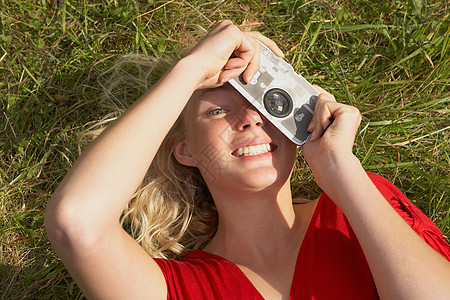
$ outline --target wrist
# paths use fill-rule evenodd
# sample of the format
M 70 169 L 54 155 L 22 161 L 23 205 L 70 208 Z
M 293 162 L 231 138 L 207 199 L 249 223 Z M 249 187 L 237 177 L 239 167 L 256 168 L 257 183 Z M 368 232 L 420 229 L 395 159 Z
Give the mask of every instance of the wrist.
M 351 181 L 354 176 L 358 176 L 366 173 L 362 167 L 360 162 L 353 153 L 349 152 L 350 153 L 330 153 L 328 159 L 320 163 L 320 166 L 316 166 L 312 168 L 316 181 L 323 191 L 329 195 L 336 193 L 343 186 L 351 183 Z
M 330 167 L 329 175 L 325 184 L 324 185 L 323 189 L 342 210 L 344 208 L 340 205 L 348 199 L 359 193 L 367 184 L 371 183 L 370 179 L 357 158 L 354 155 L 353 157 L 349 157 L 345 160 L 340 162 L 340 166 L 334 169 Z
M 186 80 L 192 80 L 194 84 L 194 91 L 202 87 L 202 85 L 206 78 L 207 77 L 206 72 L 199 61 L 199 59 L 193 54 L 191 53 L 179 60 L 174 67 L 183 70 L 186 74 Z

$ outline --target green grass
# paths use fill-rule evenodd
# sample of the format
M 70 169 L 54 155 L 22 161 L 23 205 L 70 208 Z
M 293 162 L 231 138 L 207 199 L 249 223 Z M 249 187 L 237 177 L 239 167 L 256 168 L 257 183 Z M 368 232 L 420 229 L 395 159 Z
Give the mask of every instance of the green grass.
M 79 141 L 79 134 L 87 125 L 100 119 L 106 112 L 101 103 L 102 89 L 98 78 L 123 54 L 143 54 L 168 57 L 178 56 L 217 20 L 226 18 L 260 31 L 278 42 L 295 69 L 312 82 L 322 86 L 334 93 L 339 101 L 356 105 L 364 115 L 354 150 L 366 169 L 384 176 L 395 183 L 414 203 L 434 221 L 448 238 L 450 234 L 449 173 L 450 33 L 450 19 L 447 1 L 236 1 L 49 1 L 2 0 L 0 12 L 0 97 L 1 101 L 0 132 L 0 299 L 40 298 L 79 299 L 83 296 L 52 250 L 43 227 L 43 211 L 50 196 L 84 146 Z M 319 192 L 300 158 L 293 187 L 296 195 L 316 196 Z M 130 90 L 130 102 L 141 91 Z

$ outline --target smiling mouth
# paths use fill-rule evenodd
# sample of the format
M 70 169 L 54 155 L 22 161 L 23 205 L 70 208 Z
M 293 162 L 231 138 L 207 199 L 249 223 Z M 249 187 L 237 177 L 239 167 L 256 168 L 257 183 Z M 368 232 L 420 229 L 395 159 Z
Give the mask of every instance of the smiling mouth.
M 237 149 L 232 152 L 232 155 L 237 157 L 248 156 L 253 156 L 271 152 L 273 152 L 275 148 L 275 146 L 269 143 L 265 143 L 263 144 L 262 144 L 247 146 L 240 148 Z

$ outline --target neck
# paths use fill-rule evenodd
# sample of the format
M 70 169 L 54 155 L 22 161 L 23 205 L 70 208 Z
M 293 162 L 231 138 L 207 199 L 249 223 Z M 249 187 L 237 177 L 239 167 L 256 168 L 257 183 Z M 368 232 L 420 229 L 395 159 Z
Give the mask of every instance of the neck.
M 292 198 L 289 181 L 287 181 L 279 190 L 269 192 L 265 190 L 257 192 L 244 192 L 234 193 L 229 190 L 225 191 L 212 191 L 219 214 L 219 223 L 217 232 L 215 236 L 204 250 L 227 258 L 236 257 L 236 253 L 248 253 L 252 255 L 267 256 L 272 256 L 274 252 L 281 251 L 288 245 L 294 243 L 296 234 L 302 223 L 294 210 L 292 203 Z

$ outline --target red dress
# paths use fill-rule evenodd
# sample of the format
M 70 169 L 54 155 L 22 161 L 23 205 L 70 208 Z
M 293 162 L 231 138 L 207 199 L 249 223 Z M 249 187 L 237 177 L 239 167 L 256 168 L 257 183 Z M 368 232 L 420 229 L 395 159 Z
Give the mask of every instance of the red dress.
M 320 198 L 298 254 L 290 295 L 290 299 L 379 299 L 373 278 L 360 245 L 345 216 L 324 192 Z M 261 295 L 237 265 L 221 257 L 203 251 L 197 250 L 178 261 L 174 260 L 155 259 L 165 276 L 168 288 L 168 299 L 264 299 Z M 431 246 L 450 261 L 450 247 L 435 224 L 418 209 L 389 181 L 377 175 L 368 173 L 371 179 L 386 199 L 405 221 Z

